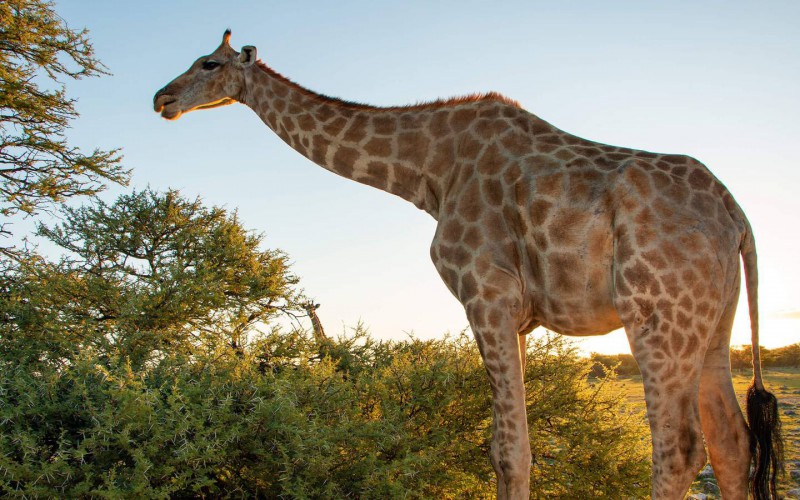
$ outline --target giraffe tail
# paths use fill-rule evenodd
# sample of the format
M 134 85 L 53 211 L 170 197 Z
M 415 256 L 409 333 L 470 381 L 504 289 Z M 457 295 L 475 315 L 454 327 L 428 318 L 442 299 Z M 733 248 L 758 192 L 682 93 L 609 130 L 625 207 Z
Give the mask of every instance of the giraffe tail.
M 750 445 L 752 458 L 754 463 L 750 479 L 750 493 L 755 500 L 778 498 L 776 487 L 776 476 L 782 468 L 783 446 L 777 400 L 775 396 L 765 389 L 762 377 L 759 342 L 758 299 L 757 295 L 758 279 L 756 248 L 751 228 L 745 219 L 746 230 L 740 249 L 744 266 L 744 272 L 751 324 L 751 337 L 753 372 L 753 381 L 747 392 L 746 403 L 746 410 L 750 434 Z

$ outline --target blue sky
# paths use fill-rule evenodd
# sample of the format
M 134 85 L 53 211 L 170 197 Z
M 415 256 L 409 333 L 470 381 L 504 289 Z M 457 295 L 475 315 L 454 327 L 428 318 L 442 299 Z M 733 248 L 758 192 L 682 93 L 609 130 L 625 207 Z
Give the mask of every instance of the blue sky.
M 88 27 L 98 55 L 114 75 L 69 84 L 81 115 L 69 137 L 82 147 L 122 147 L 135 187 L 178 188 L 189 197 L 199 195 L 208 203 L 238 209 L 245 226 L 266 234 L 265 245 L 287 251 L 307 293 L 323 305 L 318 312 L 327 329 L 335 332 L 363 321 L 378 338 L 398 338 L 411 331 L 423 339 L 461 330 L 468 325 L 462 309 L 441 282 L 427 255 L 435 221 L 403 200 L 338 177 L 310 163 L 275 137 L 248 108 L 240 105 L 186 115 L 175 123 L 161 120 L 151 107 L 153 93 L 187 68 L 194 59 L 215 49 L 225 28 L 233 29 L 233 47 L 252 44 L 267 64 L 305 86 L 326 94 L 379 105 L 401 104 L 493 89 L 518 100 L 525 108 L 565 130 L 593 140 L 654 151 L 691 154 L 705 163 L 731 190 L 748 215 L 755 230 L 760 260 L 762 345 L 777 346 L 800 340 L 800 262 L 798 258 L 800 202 L 800 30 L 800 2 L 642 1 L 557 2 L 419 1 L 391 2 L 226 2 L 184 1 L 95 2 L 74 0 L 56 2 L 58 12 L 73 28 Z M 586 340 L 583 350 L 621 353 L 629 349 L 622 333 Z M 749 343 L 746 310 L 741 304 L 733 343 Z M 115 187 L 103 196 L 110 199 L 122 190 Z

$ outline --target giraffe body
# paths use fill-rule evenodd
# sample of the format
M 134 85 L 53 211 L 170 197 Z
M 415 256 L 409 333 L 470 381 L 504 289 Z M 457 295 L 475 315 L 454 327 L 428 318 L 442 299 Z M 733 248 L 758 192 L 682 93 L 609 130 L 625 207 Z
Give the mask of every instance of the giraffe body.
M 325 97 L 298 86 L 256 60 L 254 47 L 244 47 L 239 54 L 229 46 L 227 32 L 222 45 L 156 94 L 155 109 L 171 120 L 186 112 L 240 101 L 253 109 L 278 136 L 303 155 L 332 172 L 405 198 L 439 221 L 429 252 L 445 284 L 463 305 L 482 355 L 493 392 L 494 434 L 490 457 L 498 478 L 498 498 L 528 498 L 531 455 L 528 437 L 524 389 L 524 335 L 539 325 L 566 335 L 599 335 L 623 326 L 642 374 L 653 441 L 653 498 L 681 498 L 706 460 L 704 437 L 724 498 L 746 498 L 751 436 L 733 392 L 728 352 L 731 326 L 739 291 L 739 257 L 744 258 L 751 317 L 757 318 L 755 249 L 748 221 L 726 188 L 698 161 L 686 156 L 658 154 L 596 143 L 564 132 L 499 95 L 489 94 L 403 107 L 378 108 Z M 755 389 L 764 392 L 757 355 L 757 323 L 754 319 Z

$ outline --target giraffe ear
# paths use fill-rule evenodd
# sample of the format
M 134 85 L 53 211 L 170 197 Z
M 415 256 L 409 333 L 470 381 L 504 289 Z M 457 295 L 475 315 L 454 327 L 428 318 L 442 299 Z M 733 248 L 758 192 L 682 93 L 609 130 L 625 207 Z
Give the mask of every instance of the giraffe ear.
M 250 66 L 256 62 L 257 56 L 257 51 L 256 47 L 248 45 L 243 47 L 238 57 L 238 61 L 242 67 L 246 67 Z

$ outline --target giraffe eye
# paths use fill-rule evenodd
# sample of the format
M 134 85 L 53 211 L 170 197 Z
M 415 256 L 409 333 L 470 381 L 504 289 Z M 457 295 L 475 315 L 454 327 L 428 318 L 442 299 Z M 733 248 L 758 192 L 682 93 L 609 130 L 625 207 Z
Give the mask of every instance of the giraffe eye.
M 213 61 L 206 61 L 202 63 L 202 69 L 205 70 L 212 70 L 220 66 L 221 65 L 217 62 Z

